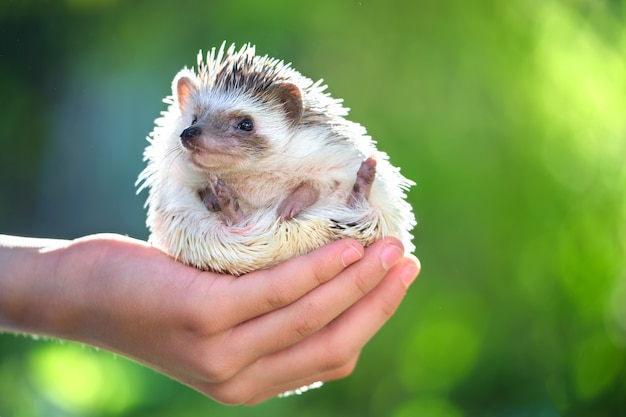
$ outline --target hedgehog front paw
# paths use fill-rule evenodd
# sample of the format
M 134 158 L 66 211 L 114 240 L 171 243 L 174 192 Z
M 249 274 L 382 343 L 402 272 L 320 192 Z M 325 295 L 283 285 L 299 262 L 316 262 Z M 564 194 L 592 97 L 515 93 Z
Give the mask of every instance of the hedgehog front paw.
M 203 202 L 209 211 L 216 212 L 221 211 L 223 214 L 227 225 L 231 225 L 239 223 L 243 220 L 244 216 L 239 204 L 232 191 L 224 182 L 220 177 L 211 177 L 211 186 L 205 189 L 200 191 L 200 196 Z
M 319 191 L 313 184 L 306 182 L 302 183 L 289 194 L 281 204 L 278 209 L 278 215 L 281 220 L 288 220 L 297 216 L 305 209 L 315 203 L 319 197 Z
M 372 156 L 363 161 L 357 173 L 357 177 L 348 201 L 349 206 L 354 207 L 361 202 L 368 200 L 372 185 L 374 181 L 376 172 L 376 160 Z
M 211 186 L 199 191 L 199 195 L 203 203 L 208 210 L 212 212 L 217 212 L 221 211 L 220 203 Z

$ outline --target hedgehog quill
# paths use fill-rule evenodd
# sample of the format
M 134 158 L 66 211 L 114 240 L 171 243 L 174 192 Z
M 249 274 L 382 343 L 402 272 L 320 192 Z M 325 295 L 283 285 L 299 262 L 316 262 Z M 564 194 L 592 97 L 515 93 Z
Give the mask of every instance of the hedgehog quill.
M 283 62 L 269 57 L 256 55 L 254 47 L 248 44 L 237 50 L 222 43 L 220 50 L 212 49 L 205 57 L 199 52 L 196 70 L 184 68 L 175 77 L 172 84 L 172 95 L 163 100 L 169 106 L 156 121 L 144 154 L 147 165 L 138 178 L 139 191 L 148 188 L 147 221 L 151 243 L 182 262 L 200 269 L 238 276 L 254 270 L 268 268 L 293 257 L 307 253 L 329 242 L 343 238 L 354 238 L 366 246 L 385 236 L 394 236 L 400 239 L 409 253 L 413 250 L 411 231 L 416 222 L 404 192 L 414 183 L 407 179 L 390 163 L 386 154 L 378 150 L 362 126 L 345 118 L 348 112 L 340 100 L 332 98 L 321 81 L 314 82 Z

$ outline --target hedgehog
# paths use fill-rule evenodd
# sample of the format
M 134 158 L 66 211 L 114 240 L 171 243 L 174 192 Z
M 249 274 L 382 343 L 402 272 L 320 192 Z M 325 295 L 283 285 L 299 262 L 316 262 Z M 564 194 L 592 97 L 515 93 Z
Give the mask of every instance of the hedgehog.
M 248 43 L 237 50 L 234 44 L 226 49 L 224 44 L 217 50 L 213 47 L 204 58 L 200 50 L 196 70 L 185 67 L 172 80 L 172 95 L 163 100 L 168 106 L 156 120 L 144 153 L 145 168 L 137 180 L 138 192 L 148 188 L 146 224 L 150 232 L 149 241 L 178 260 L 202 270 L 237 276 L 256 270 L 270 268 L 288 259 L 305 254 L 334 240 L 352 238 L 367 246 L 386 236 L 394 236 L 402 241 L 407 252 L 413 252 L 411 231 L 415 225 L 415 218 L 405 193 L 414 183 L 403 176 L 360 125 L 346 119 L 348 111 L 341 100 L 332 98 L 322 80 L 314 82 L 281 60 L 255 54 L 255 47 Z

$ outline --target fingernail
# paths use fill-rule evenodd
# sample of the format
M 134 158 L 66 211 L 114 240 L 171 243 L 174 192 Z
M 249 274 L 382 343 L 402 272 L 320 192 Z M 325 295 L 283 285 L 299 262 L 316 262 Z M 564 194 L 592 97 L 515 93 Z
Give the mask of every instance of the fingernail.
M 361 259 L 363 257 L 363 253 L 353 246 L 351 245 L 346 248 L 342 254 L 341 259 L 344 267 L 346 267 Z
M 401 272 L 401 281 L 407 289 L 415 280 L 420 270 L 419 261 L 417 258 L 414 258 L 414 261 L 410 261 L 405 264 Z
M 384 247 L 381 253 L 381 257 L 382 265 L 385 270 L 389 270 L 402 258 L 404 254 L 403 249 L 393 244 L 389 244 L 385 247 Z

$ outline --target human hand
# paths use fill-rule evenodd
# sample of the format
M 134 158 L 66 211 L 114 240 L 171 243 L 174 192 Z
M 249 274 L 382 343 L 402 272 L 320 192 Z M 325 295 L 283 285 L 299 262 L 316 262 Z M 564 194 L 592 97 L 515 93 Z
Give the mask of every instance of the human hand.
M 380 241 L 365 250 L 355 241 L 345 240 L 331 243 L 307 255 L 288 261 L 270 270 L 259 271 L 236 278 L 200 271 L 177 262 L 162 252 L 140 241 L 113 235 L 98 235 L 72 242 L 68 246 L 46 252 L 49 257 L 57 254 L 55 285 L 45 285 L 34 298 L 46 298 L 55 312 L 29 327 L 31 331 L 78 341 L 119 353 L 157 370 L 221 402 L 231 404 L 253 404 L 316 381 L 327 381 L 348 376 L 352 371 L 362 348 L 395 311 L 411 282 L 420 270 L 415 258 L 404 258 L 400 242 L 391 238 Z

